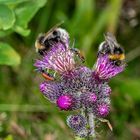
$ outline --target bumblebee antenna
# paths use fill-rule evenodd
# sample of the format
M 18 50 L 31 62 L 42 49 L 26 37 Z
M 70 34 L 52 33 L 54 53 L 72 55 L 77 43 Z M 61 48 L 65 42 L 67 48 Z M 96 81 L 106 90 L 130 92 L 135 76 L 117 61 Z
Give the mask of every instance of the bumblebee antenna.
M 63 19 L 62 21 L 54 25 L 45 35 L 47 35 L 55 29 L 64 23 Z
M 117 42 L 116 38 L 115 37 L 112 33 L 108 32 L 104 34 L 105 40 L 108 42 Z

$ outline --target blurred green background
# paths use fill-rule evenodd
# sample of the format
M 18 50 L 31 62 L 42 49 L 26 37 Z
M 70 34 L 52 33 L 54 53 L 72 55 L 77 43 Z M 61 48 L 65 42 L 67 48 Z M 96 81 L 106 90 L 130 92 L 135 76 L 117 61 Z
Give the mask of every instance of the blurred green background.
M 71 43 L 75 38 L 75 46 L 81 49 L 86 57 L 86 64 L 91 68 L 96 60 L 97 49 L 99 45 L 103 40 L 103 34 L 108 31 L 115 34 L 120 44 L 125 48 L 128 64 L 126 70 L 121 74 L 111 80 L 110 85 L 113 91 L 111 97 L 112 101 L 111 112 L 107 119 L 109 119 L 114 129 L 111 133 L 106 124 L 97 122 L 97 139 L 102 140 L 140 140 L 140 108 L 139 110 L 140 102 L 140 0 L 0 0 L 0 79 L 0 140 L 73 140 L 74 136 L 70 129 L 66 126 L 65 122 L 66 116 L 70 113 L 62 111 L 62 112 L 43 97 L 39 90 L 39 83 L 43 80 L 41 76 L 34 71 L 33 63 L 38 56 L 35 52 L 34 43 L 37 36 L 40 32 L 46 32 L 53 26 L 61 21 L 64 21 L 63 27 L 70 33 Z

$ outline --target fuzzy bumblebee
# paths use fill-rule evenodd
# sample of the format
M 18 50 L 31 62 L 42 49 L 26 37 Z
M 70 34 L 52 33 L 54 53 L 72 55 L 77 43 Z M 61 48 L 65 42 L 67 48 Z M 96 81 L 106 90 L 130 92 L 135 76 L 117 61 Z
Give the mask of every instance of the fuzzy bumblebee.
M 123 64 L 125 59 L 125 53 L 123 48 L 118 43 L 116 39 L 111 33 L 107 33 L 106 35 L 105 33 L 105 41 L 101 43 L 101 45 L 99 47 L 98 55 L 103 54 L 108 54 L 109 59 L 117 65 L 119 66 Z

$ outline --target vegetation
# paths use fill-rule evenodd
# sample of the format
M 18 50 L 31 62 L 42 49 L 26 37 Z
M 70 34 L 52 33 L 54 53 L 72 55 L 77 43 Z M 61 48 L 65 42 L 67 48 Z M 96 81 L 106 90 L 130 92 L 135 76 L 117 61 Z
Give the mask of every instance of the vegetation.
M 39 33 L 48 31 L 51 27 L 60 22 L 65 21 L 62 25 L 70 34 L 71 38 L 71 45 L 74 39 L 76 47 L 81 49 L 86 58 L 86 64 L 90 67 L 92 67 L 96 58 L 98 45 L 102 42 L 104 33 L 108 31 L 114 33 L 118 41 L 125 48 L 128 65 L 126 69 L 123 73 L 111 80 L 112 94 L 111 96 L 112 100 L 111 114 L 106 118 L 109 119 L 113 127 L 113 132 L 110 131 L 106 123 L 97 122 L 97 136 L 102 140 L 109 139 L 126 140 L 140 139 L 140 112 L 139 108 L 140 102 L 140 65 L 139 61 L 140 51 L 140 44 L 139 40 L 140 36 L 140 2 L 137 0 L 132 1 L 130 0 L 77 0 L 73 1 L 69 0 L 66 1 L 62 0 L 0 0 L 0 70 L 0 139 L 9 140 L 17 140 L 21 139 L 34 140 L 70 140 L 74 139 L 74 136 L 70 130 L 66 125 L 64 119 L 68 114 L 68 112 L 61 111 L 56 107 L 48 102 L 40 93 L 38 85 L 42 81 L 42 77 L 34 71 L 34 65 L 33 67 L 34 60 L 39 56 L 35 52 L 34 43 Z

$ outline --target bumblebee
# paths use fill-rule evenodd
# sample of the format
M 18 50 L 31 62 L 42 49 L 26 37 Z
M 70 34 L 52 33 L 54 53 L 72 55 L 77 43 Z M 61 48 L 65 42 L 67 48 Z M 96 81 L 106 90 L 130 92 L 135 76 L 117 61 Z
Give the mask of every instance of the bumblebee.
M 56 25 L 50 29 L 47 33 L 43 33 L 38 36 L 36 41 L 35 44 L 36 52 L 37 52 L 41 55 L 43 55 L 47 53 L 52 46 L 56 43 L 60 42 L 64 44 L 65 47 L 68 47 L 66 46 L 65 45 L 66 45 L 69 38 L 69 35 L 66 30 L 63 29 L 57 26 L 60 26 L 60 24 L 58 24 Z
M 118 66 L 122 65 L 125 59 L 124 49 L 118 44 L 116 39 L 111 33 L 107 33 L 105 36 L 105 41 L 100 44 L 98 52 L 98 55 L 103 54 L 108 54 L 109 58 L 113 63 L 114 61 L 114 64 Z

